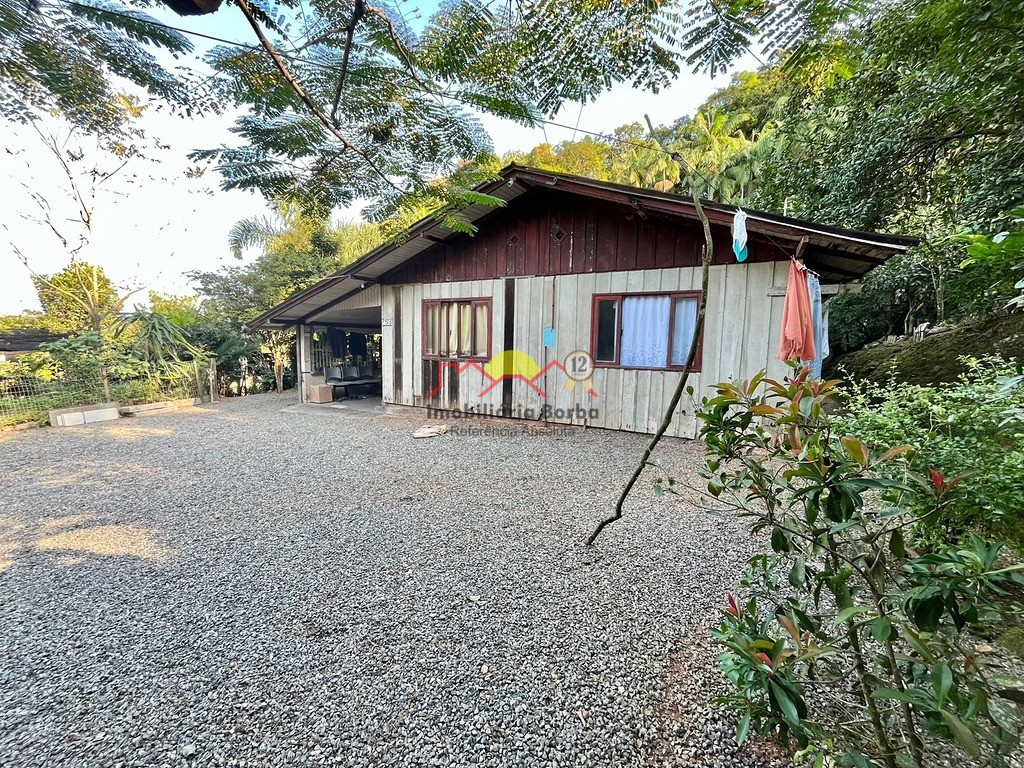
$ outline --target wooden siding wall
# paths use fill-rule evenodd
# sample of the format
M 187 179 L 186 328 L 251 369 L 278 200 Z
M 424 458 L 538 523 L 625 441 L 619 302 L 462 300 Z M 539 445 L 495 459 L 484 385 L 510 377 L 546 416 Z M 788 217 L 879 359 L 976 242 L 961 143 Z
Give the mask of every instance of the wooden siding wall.
M 699 222 L 661 218 L 624 208 L 554 192 L 533 192 L 530 198 L 517 200 L 482 223 L 477 235 L 430 247 L 412 263 L 384 276 L 384 283 L 438 283 L 539 275 L 564 275 L 676 267 L 699 266 L 704 239 Z M 715 227 L 715 264 L 734 263 L 730 234 L 725 227 Z M 748 263 L 788 258 L 776 247 L 751 239 Z
M 496 355 L 504 348 L 505 289 L 503 279 L 421 285 L 382 286 L 382 323 L 383 399 L 387 403 L 422 406 L 432 405 L 439 408 L 470 412 L 499 413 L 502 403 L 502 386 L 496 386 L 484 397 L 477 396 L 489 383 L 479 371 L 469 370 L 458 376 L 453 368 L 422 358 L 423 301 L 435 299 L 492 298 L 491 346 Z M 432 400 L 427 397 L 440 381 L 442 388 Z
M 432 403 L 425 397 L 438 381 L 439 363 L 422 359 L 422 301 L 429 299 L 492 297 L 493 303 L 491 335 L 494 355 L 504 350 L 505 279 L 382 286 L 383 316 L 384 401 L 406 405 L 431 405 L 467 412 L 501 412 L 502 386 L 496 386 L 484 397 L 477 396 L 488 383 L 479 372 L 470 370 L 457 377 L 452 371 L 445 374 L 440 393 Z M 691 381 L 700 398 L 715 381 L 747 378 L 765 367 L 773 377 L 783 375 L 786 367 L 774 357 L 779 341 L 783 297 L 769 295 L 773 286 L 785 288 L 788 262 L 717 265 L 711 269 L 702 369 Z M 591 302 L 594 293 L 691 290 L 700 288 L 700 270 L 695 267 L 671 268 L 514 278 L 514 347 L 531 355 L 543 369 L 551 360 L 563 361 L 572 350 L 591 350 Z M 513 415 L 531 410 L 538 415 L 546 404 L 551 410 L 549 421 L 649 433 L 655 431 L 680 374 L 676 372 L 598 368 L 593 379 L 598 396 L 592 399 L 580 386 L 566 391 L 566 376 L 552 369 L 541 386 L 546 396 L 542 398 L 521 380 L 513 381 Z M 692 405 L 684 399 L 684 414 L 677 417 L 669 434 L 693 438 L 697 427 Z M 543 347 L 543 329 L 555 328 L 555 348 Z M 589 415 L 590 408 L 597 408 L 596 418 Z
M 337 304 L 313 316 L 306 323 L 310 325 L 315 325 L 332 321 L 332 315 L 337 316 L 338 312 L 348 309 L 357 309 L 381 306 L 381 285 L 368 285 L 367 287 Z

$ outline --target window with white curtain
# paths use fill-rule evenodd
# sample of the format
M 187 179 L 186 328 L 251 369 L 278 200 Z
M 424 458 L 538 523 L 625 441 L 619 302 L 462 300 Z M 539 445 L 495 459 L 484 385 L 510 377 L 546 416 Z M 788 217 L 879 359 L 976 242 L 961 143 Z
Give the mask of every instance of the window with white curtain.
M 490 350 L 491 299 L 470 299 L 466 300 L 435 300 L 423 302 L 423 357 L 434 358 L 489 359 Z
M 594 298 L 592 353 L 598 365 L 632 368 L 665 369 L 684 367 L 694 337 L 699 295 L 691 293 L 598 295 Z M 699 370 L 699 348 L 694 370 Z

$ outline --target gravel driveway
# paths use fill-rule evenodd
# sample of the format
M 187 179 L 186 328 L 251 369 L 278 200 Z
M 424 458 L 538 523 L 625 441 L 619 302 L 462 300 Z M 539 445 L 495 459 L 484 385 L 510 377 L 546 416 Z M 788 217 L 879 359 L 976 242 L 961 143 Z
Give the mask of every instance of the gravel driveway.
M 644 488 L 623 521 L 609 528 L 592 550 L 579 543 L 610 506 L 645 441 L 641 436 L 591 430 L 564 434 L 409 438 L 421 421 L 407 415 L 354 415 L 341 411 L 292 409 L 294 394 L 257 396 L 189 410 L 101 425 L 0 434 L 0 766 L 540 766 L 765 765 L 766 754 L 735 751 L 731 725 L 708 705 L 721 690 L 706 632 L 748 552 L 737 524 L 701 512 L 695 495 L 656 502 Z M 662 453 L 679 478 L 697 485 L 698 445 L 672 440 Z

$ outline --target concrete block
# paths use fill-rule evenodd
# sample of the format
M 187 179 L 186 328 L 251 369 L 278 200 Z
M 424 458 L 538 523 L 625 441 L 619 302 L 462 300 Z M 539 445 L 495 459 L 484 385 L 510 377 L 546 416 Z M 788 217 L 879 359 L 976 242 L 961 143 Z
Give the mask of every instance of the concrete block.
M 114 420 L 119 418 L 120 414 L 117 406 L 93 410 L 84 412 L 85 423 L 90 423 Z
M 85 422 L 84 414 L 81 412 L 72 412 L 58 415 L 55 417 L 51 416 L 51 425 L 64 427 L 84 424 Z M 54 419 L 56 419 L 56 423 L 54 423 Z
M 118 403 L 101 403 L 101 404 L 81 406 L 61 409 L 54 409 L 49 412 L 50 425 L 65 427 L 116 419 L 120 416 Z

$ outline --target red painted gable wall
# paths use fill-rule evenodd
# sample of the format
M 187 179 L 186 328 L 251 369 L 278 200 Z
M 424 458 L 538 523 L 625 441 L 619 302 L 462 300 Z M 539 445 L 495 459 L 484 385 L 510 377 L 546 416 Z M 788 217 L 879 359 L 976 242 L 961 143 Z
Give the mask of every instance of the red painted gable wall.
M 387 274 L 381 282 L 394 284 L 462 281 L 512 276 L 553 275 L 698 266 L 704 239 L 699 222 L 664 218 L 615 205 L 555 192 L 534 192 L 513 200 L 506 208 L 496 210 L 480 222 L 477 235 L 435 245 L 423 252 L 414 262 Z M 714 233 L 716 264 L 735 263 L 729 232 L 720 226 Z M 749 262 L 789 258 L 780 251 L 776 257 L 769 245 L 751 241 Z

